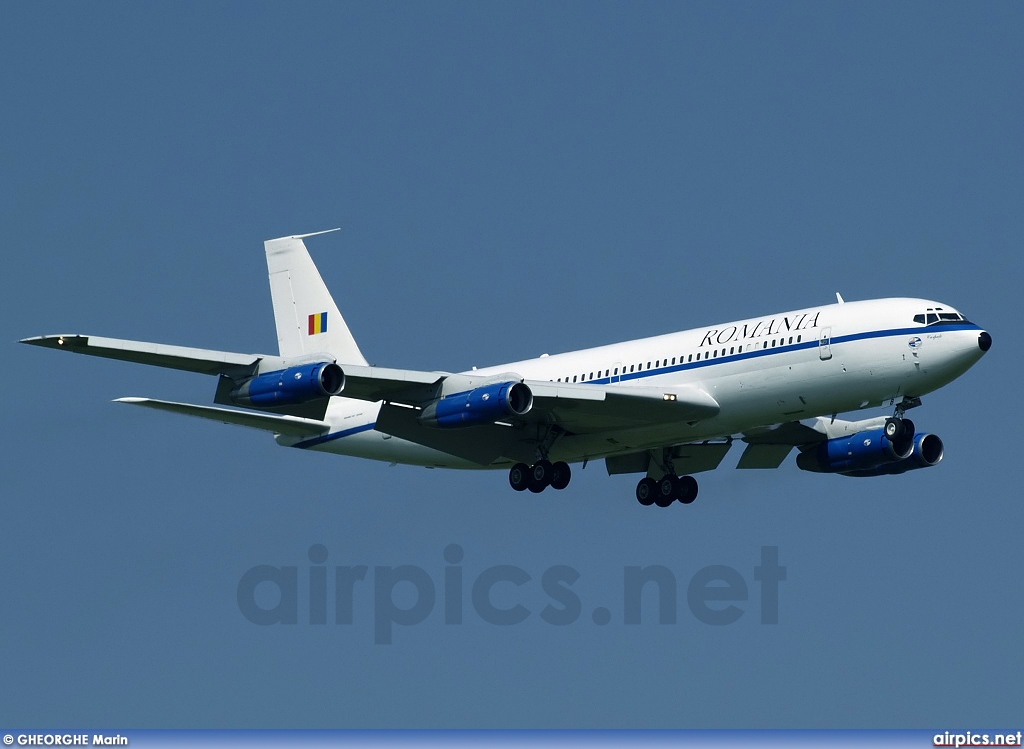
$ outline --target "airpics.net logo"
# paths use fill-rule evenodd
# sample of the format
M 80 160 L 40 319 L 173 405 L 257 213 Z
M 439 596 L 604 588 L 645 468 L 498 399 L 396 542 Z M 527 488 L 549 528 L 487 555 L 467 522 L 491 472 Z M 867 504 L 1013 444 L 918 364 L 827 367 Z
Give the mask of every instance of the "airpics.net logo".
M 256 564 L 242 575 L 237 586 L 237 605 L 244 618 L 255 625 L 351 625 L 372 620 L 375 644 L 392 644 L 396 627 L 418 626 L 434 616 L 446 625 L 460 626 L 470 614 L 491 626 L 516 626 L 536 617 L 550 626 L 576 625 L 586 610 L 593 625 L 608 626 L 617 615 L 605 606 L 586 608 L 577 587 L 582 574 L 571 565 L 552 565 L 536 575 L 515 564 L 498 564 L 479 569 L 468 562 L 462 545 L 447 544 L 436 567 L 432 571 L 416 565 L 328 565 L 329 551 L 322 543 L 308 547 L 309 566 Z M 686 608 L 699 623 L 714 626 L 732 625 L 744 616 L 752 603 L 751 588 L 755 586 L 761 624 L 778 624 L 780 583 L 787 579 L 786 567 L 780 566 L 778 546 L 761 546 L 759 559 L 746 574 L 729 565 L 706 565 L 681 580 L 667 565 L 625 566 L 613 589 L 621 589 L 621 624 L 642 625 L 644 601 L 656 603 L 658 625 L 677 624 L 680 592 L 685 589 Z M 543 606 L 531 601 L 538 597 L 532 586 L 539 586 Z

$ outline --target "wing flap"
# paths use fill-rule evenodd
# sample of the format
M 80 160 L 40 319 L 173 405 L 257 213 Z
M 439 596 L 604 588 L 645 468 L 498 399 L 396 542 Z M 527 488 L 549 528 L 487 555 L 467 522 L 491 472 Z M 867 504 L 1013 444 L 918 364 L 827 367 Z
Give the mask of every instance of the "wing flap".
M 713 417 L 721 409 L 713 397 L 698 388 L 677 386 L 661 388 L 610 385 L 602 386 L 585 386 L 548 395 L 549 389 L 540 386 L 551 384 L 526 381 L 534 392 L 535 404 L 530 418 L 543 421 L 552 420 L 568 431 L 579 434 L 618 429 L 627 429 L 642 425 L 693 422 Z
M 740 469 L 775 469 L 780 466 L 792 450 L 794 446 L 790 444 L 754 444 L 747 445 L 736 467 Z
M 223 408 L 135 397 L 118 398 L 114 402 L 130 404 L 152 409 L 176 413 L 237 425 L 298 437 L 315 437 L 328 433 L 330 425 L 322 421 L 291 416 L 249 412 Z
M 486 466 L 503 457 L 511 460 L 532 462 L 537 443 L 529 439 L 523 434 L 523 430 L 497 424 L 463 427 L 456 429 L 441 429 L 420 424 L 418 420 L 419 410 L 386 403 L 380 409 L 375 427 L 378 431 L 428 447 Z
M 731 442 L 711 442 L 677 445 L 668 448 L 673 468 L 678 475 L 687 475 L 716 469 L 720 464 L 731 447 Z M 605 458 L 606 468 L 609 475 L 636 473 L 656 474 L 659 478 L 662 472 L 654 469 L 660 464 L 653 459 L 651 451 L 640 451 Z

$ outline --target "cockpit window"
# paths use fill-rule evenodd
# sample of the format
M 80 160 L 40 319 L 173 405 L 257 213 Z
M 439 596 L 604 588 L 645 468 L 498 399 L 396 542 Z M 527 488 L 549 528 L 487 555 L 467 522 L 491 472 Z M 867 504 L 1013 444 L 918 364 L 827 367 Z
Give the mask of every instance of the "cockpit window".
M 928 308 L 925 313 L 915 315 L 913 319 L 915 323 L 928 325 L 943 324 L 949 324 L 962 322 L 966 322 L 964 316 L 957 312 L 948 312 L 939 306 L 935 308 Z

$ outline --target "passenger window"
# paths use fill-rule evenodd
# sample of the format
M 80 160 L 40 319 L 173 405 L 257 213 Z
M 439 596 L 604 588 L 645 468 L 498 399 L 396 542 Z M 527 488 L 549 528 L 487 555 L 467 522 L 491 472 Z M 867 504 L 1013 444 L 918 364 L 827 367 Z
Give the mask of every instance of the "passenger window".
M 617 367 L 615 368 L 614 369 L 614 374 L 617 375 L 618 375 L 619 371 Z
M 575 374 L 573 377 L 573 383 L 577 382 L 577 377 Z
M 688 362 L 692 362 L 693 356 L 691 353 L 688 357 Z
M 631 373 L 634 372 L 634 365 L 630 365 L 630 371 Z
M 802 337 L 803 336 L 799 335 L 797 337 L 797 342 L 800 343 L 802 339 Z
M 672 365 L 675 365 L 676 363 L 676 357 L 673 357 L 672 360 Z

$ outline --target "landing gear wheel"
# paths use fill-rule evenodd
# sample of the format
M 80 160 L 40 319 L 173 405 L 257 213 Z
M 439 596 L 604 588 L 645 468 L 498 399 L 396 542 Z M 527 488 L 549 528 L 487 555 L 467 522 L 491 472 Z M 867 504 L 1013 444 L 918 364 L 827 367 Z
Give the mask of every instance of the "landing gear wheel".
M 887 418 L 884 427 L 884 433 L 887 439 L 893 441 L 904 435 L 904 422 L 902 419 L 894 418 Z
M 681 503 L 686 504 L 690 504 L 696 499 L 698 492 L 698 482 L 691 476 L 684 476 L 679 479 L 680 490 L 678 498 Z
M 523 491 L 527 488 L 529 480 L 530 472 L 529 466 L 524 463 L 517 463 L 510 469 L 509 476 L 509 482 L 512 488 L 516 491 Z
M 913 436 L 916 431 L 916 426 L 912 420 L 904 418 L 903 420 L 904 430 L 904 434 L 908 436 Z
M 657 482 L 650 478 L 645 477 L 637 484 L 636 491 L 636 497 L 640 504 L 645 506 L 649 506 L 654 503 L 657 492 Z
M 657 485 L 657 493 L 655 499 L 655 503 L 660 507 L 667 507 L 671 505 L 679 495 L 679 491 L 680 487 L 679 480 L 675 475 L 669 474 L 661 479 Z
M 534 464 L 529 470 L 528 489 L 534 493 L 540 493 L 551 484 L 554 472 L 551 462 L 547 460 L 541 460 Z
M 553 464 L 553 470 L 550 484 L 553 489 L 558 490 L 564 489 L 569 483 L 571 479 L 571 470 L 569 465 L 561 460 Z

